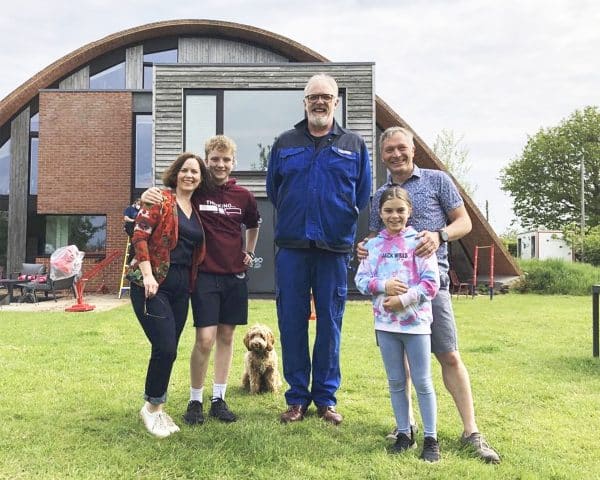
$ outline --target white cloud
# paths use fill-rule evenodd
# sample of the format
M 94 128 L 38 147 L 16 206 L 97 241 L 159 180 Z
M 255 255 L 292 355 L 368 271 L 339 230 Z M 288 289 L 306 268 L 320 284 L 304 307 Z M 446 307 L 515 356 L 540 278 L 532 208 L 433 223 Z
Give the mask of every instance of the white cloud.
M 0 77 L 0 99 L 37 72 L 64 55 L 86 44 L 118 31 L 151 22 L 180 18 L 204 18 L 248 24 L 288 37 L 334 61 L 376 61 L 376 93 L 404 118 L 428 144 L 444 128 L 465 135 L 465 144 L 469 149 L 474 183 L 480 185 L 474 199 L 481 205 L 491 197 L 490 220 L 497 231 L 502 232 L 510 221 L 510 201 L 499 189 L 497 178 L 502 167 L 522 151 L 527 138 L 541 127 L 555 125 L 577 108 L 592 104 L 600 105 L 600 27 L 600 4 L 589 0 L 521 1 L 469 0 L 447 1 L 385 0 L 374 2 L 364 0 L 317 2 L 310 0 L 294 4 L 286 4 L 276 0 L 186 2 L 91 0 L 47 3 L 36 0 L 25 0 L 4 4 L 0 24 L 4 39 L 0 55 L 3 73 Z

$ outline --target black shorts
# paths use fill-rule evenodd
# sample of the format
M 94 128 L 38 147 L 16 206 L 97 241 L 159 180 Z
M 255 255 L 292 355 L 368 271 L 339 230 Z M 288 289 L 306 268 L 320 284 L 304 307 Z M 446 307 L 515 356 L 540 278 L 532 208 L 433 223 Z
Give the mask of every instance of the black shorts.
M 199 272 L 194 290 L 191 296 L 191 301 L 194 323 L 194 327 L 206 327 L 220 324 L 239 325 L 244 325 L 248 323 L 248 294 L 247 277 L 246 273 L 236 274 L 215 274 Z

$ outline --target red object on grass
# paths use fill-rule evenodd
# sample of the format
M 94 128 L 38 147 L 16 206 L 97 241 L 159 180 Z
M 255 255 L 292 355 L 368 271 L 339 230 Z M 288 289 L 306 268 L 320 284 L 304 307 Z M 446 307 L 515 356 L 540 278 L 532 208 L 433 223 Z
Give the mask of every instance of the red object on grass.
M 96 306 L 87 304 L 84 301 L 83 292 L 87 281 L 93 278 L 122 253 L 118 250 L 113 250 L 101 261 L 96 264 L 87 272 L 74 283 L 77 299 L 77 303 L 65 309 L 68 312 L 84 312 L 93 310 Z

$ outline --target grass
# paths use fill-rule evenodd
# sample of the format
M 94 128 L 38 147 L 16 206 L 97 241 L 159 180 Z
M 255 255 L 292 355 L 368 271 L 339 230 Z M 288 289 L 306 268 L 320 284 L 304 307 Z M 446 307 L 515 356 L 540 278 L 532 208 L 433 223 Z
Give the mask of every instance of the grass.
M 459 325 L 461 351 L 471 375 L 479 426 L 504 459 L 500 466 L 485 465 L 460 449 L 458 437 L 462 429 L 453 402 L 443 387 L 437 364 L 433 365 L 439 405 L 439 434 L 443 461 L 432 466 L 418 459 L 419 449 L 400 456 L 387 455 L 385 435 L 394 424 L 382 364 L 374 340 L 369 302 L 348 302 L 344 321 L 342 351 L 343 384 L 338 395 L 339 408 L 346 422 L 338 428 L 322 423 L 314 412 L 299 424 L 281 425 L 277 417 L 284 407 L 283 395 L 248 396 L 240 388 L 243 348 L 239 329 L 227 400 L 240 419 L 235 425 L 210 421 L 197 428 L 183 426 L 180 433 L 161 441 L 146 434 L 138 417 L 149 346 L 128 306 L 108 312 L 66 313 L 0 313 L 2 332 L 0 339 L 0 478 L 21 479 L 106 478 L 181 479 L 185 478 L 236 479 L 385 479 L 396 478 L 443 479 L 543 479 L 600 478 L 600 441 L 600 362 L 591 355 L 591 297 L 507 295 L 456 300 L 455 308 Z M 193 328 L 187 323 L 172 378 L 167 411 L 178 421 L 188 399 L 188 360 Z M 274 302 L 257 299 L 251 302 L 250 321 L 266 323 L 276 330 Z

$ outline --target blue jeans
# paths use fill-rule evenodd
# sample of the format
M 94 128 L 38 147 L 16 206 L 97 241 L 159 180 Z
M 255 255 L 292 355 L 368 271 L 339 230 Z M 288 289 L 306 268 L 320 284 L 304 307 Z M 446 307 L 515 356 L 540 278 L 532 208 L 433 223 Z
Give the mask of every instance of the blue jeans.
M 404 355 L 406 351 L 412 380 L 416 390 L 423 423 L 424 435 L 436 438 L 437 408 L 436 398 L 431 375 L 431 357 L 430 334 L 406 334 L 377 330 L 376 334 L 388 380 L 391 401 L 396 419 L 398 430 L 403 433 L 410 434 L 410 428 L 408 396 L 411 392 L 406 392 L 406 373 L 404 363 Z
M 276 266 L 277 311 L 282 351 L 282 359 L 284 376 L 290 387 L 285 394 L 287 404 L 308 406 L 312 401 L 318 406 L 332 406 L 337 404 L 336 393 L 341 383 L 341 375 L 339 361 L 341 329 L 347 291 L 347 275 L 348 255 L 331 252 L 319 249 L 293 249 L 281 248 L 276 255 Z M 309 354 L 308 335 L 310 308 L 310 294 L 312 288 L 316 312 L 316 335 L 313 349 L 312 362 Z M 312 387 L 308 389 L 312 372 Z
M 146 299 L 144 288 L 132 283 L 130 291 L 130 297 L 134 311 L 151 345 L 151 353 L 146 376 L 144 399 L 155 405 L 165 403 L 167 396 L 167 390 L 173 365 L 177 355 L 178 343 L 187 318 L 189 303 L 189 266 L 172 264 L 164 281 L 160 285 L 156 295 L 150 299 Z

